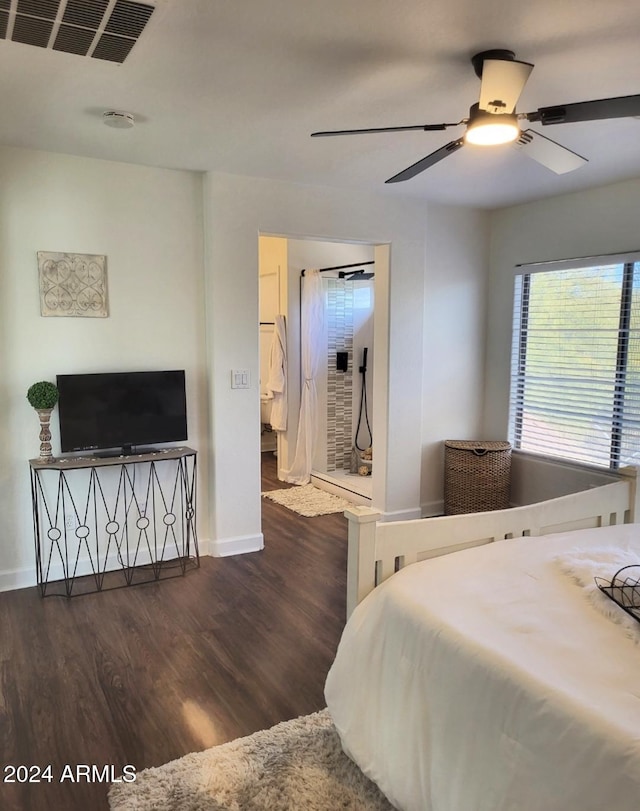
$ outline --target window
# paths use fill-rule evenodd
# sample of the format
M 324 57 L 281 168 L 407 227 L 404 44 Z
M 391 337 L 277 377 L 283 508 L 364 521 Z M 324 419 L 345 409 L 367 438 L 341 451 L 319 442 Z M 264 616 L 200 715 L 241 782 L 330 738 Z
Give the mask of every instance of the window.
M 640 462 L 640 255 L 602 259 L 580 260 L 555 265 L 528 266 L 515 280 L 510 413 L 510 439 L 514 448 L 615 469 L 621 465 Z

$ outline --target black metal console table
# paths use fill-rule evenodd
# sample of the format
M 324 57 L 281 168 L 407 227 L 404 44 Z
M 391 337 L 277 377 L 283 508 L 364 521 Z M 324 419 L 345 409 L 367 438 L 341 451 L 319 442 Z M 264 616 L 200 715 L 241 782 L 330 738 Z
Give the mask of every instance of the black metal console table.
M 196 451 L 187 446 L 125 456 L 57 458 L 47 463 L 32 458 L 30 465 L 37 579 L 41 595 L 73 596 L 178 576 L 200 566 L 196 527 Z

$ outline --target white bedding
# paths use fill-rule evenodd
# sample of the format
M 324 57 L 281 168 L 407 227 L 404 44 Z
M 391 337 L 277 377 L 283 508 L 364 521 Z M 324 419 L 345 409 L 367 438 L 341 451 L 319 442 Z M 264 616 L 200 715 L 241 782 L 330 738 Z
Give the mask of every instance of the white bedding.
M 563 561 L 577 557 L 583 562 L 596 549 L 599 568 L 610 549 L 612 574 L 636 554 L 640 563 L 640 528 L 639 524 L 503 541 L 410 565 L 376 588 L 356 609 L 346 627 L 325 687 L 326 702 L 346 751 L 397 807 L 407 811 L 637 811 L 640 807 L 640 646 L 629 636 L 637 630 L 615 623 L 589 596 L 583 569 L 577 579 Z

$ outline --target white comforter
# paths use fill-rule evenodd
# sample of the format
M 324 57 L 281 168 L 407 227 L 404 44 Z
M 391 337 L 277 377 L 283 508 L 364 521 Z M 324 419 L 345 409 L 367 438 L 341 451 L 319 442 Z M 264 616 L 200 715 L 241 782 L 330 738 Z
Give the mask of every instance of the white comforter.
M 601 574 L 609 554 L 611 575 L 634 554 L 640 563 L 640 525 L 625 526 L 504 541 L 408 566 L 373 591 L 357 608 L 347 625 L 325 687 L 326 701 L 346 751 L 397 807 L 406 811 L 638 811 L 640 807 L 640 639 L 640 627 L 619 625 L 584 587 L 584 564 L 593 550 L 597 561 L 593 574 Z M 569 562 L 581 560 L 580 578 L 571 576 Z

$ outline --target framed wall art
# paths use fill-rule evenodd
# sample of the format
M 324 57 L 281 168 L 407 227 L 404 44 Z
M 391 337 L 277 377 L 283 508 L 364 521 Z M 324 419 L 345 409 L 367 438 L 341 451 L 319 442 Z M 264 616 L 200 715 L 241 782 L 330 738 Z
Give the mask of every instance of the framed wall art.
M 90 317 L 103 318 L 109 316 L 108 303 L 107 272 L 106 256 L 102 255 L 66 253 L 37 251 L 39 278 L 41 316 L 60 317 Z

